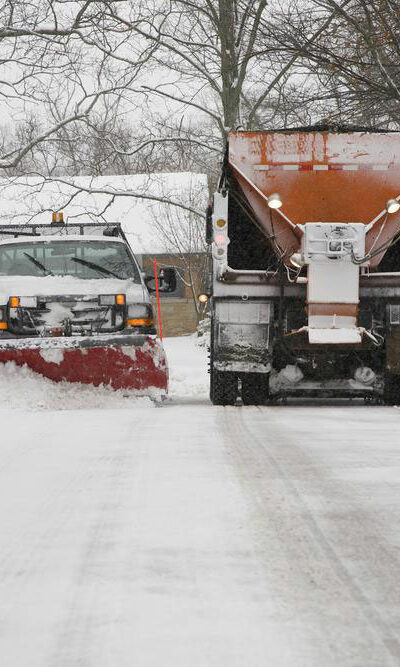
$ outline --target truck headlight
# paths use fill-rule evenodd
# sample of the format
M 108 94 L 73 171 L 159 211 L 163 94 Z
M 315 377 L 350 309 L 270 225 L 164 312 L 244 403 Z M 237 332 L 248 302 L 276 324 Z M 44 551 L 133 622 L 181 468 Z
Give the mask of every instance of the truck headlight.
M 127 313 L 126 326 L 131 327 L 150 327 L 154 326 L 154 322 L 152 309 L 150 305 L 144 304 L 132 304 L 127 306 Z
M 99 298 L 99 305 L 103 306 L 124 305 L 125 303 L 125 294 L 114 294 L 110 295 L 100 295 Z

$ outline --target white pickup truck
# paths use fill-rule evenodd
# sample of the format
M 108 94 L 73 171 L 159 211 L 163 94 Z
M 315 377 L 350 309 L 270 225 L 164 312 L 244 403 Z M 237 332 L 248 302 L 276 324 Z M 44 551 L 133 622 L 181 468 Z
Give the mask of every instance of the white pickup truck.
M 152 372 L 148 379 L 142 363 L 137 366 L 139 357 L 152 367 L 146 371 L 161 371 L 164 387 L 167 381 L 166 361 L 160 341 L 157 337 L 149 291 L 155 291 L 148 283 L 154 278 L 143 274 L 120 226 L 103 224 L 66 224 L 57 222 L 49 225 L 0 226 L 0 361 L 14 361 L 25 364 L 55 380 L 66 380 L 142 389 L 155 380 L 160 383 L 159 372 Z M 174 291 L 176 283 L 174 270 L 165 269 L 160 278 L 159 291 Z M 72 352 L 79 353 L 79 372 L 71 373 L 71 366 L 76 366 Z

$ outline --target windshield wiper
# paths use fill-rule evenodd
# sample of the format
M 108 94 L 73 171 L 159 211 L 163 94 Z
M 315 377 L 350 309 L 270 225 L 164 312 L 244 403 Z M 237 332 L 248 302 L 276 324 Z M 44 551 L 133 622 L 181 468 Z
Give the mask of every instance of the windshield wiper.
M 38 260 L 29 254 L 25 252 L 23 254 L 33 263 L 39 268 L 47 275 L 55 275 L 50 271 Z
M 110 275 L 118 279 L 119 279 L 121 278 L 117 274 L 110 270 L 95 263 L 79 258 L 76 257 L 72 257 L 71 260 L 72 261 L 79 263 L 99 272 L 106 275 Z

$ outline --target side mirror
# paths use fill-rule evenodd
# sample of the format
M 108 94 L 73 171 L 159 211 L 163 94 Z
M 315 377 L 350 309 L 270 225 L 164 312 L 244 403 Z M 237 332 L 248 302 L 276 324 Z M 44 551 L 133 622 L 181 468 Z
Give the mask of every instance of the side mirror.
M 159 270 L 159 293 L 171 293 L 175 291 L 177 286 L 176 272 L 173 267 L 167 267 Z M 155 281 L 154 275 L 150 274 L 146 274 L 144 278 L 145 285 L 150 293 L 156 292 L 155 286 L 148 284 Z
M 171 293 L 175 291 L 177 286 L 176 272 L 173 267 L 167 267 L 160 270 L 159 275 L 160 287 L 160 291 L 166 293 Z

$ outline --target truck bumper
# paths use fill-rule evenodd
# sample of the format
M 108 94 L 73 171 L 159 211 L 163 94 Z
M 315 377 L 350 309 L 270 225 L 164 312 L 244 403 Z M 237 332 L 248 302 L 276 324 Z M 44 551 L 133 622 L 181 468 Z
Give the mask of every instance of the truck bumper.
M 110 335 L 104 334 L 91 337 L 79 336 L 75 337 L 0 339 L 0 363 L 14 362 L 19 366 L 26 365 L 34 371 L 56 382 L 65 381 L 75 383 L 91 384 L 95 386 L 106 385 L 114 389 L 125 389 L 136 390 L 141 393 L 147 393 L 153 389 L 162 393 L 168 393 L 168 371 L 166 357 L 162 344 L 155 336 L 124 333 Z

